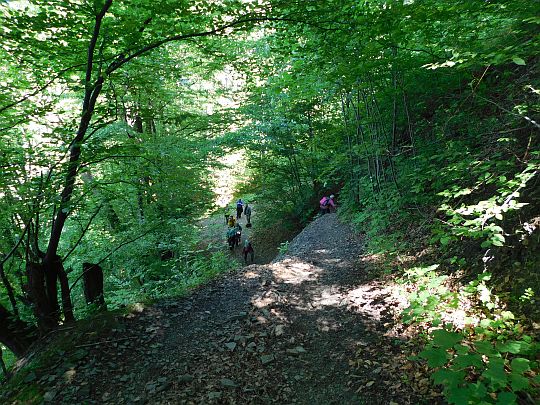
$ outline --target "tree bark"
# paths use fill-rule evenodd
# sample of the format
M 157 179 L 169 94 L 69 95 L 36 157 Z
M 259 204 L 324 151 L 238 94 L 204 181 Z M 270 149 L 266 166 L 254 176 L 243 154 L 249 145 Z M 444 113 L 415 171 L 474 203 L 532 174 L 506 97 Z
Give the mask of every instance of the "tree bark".
M 87 304 L 98 304 L 99 307 L 106 310 L 106 306 L 104 298 L 103 270 L 99 265 L 85 262 L 83 265 L 83 273 L 84 293 Z
M 73 312 L 73 307 L 70 295 L 70 291 L 68 278 L 63 266 L 62 259 L 57 255 L 57 260 L 53 264 L 55 267 L 55 271 L 57 275 L 60 282 L 62 302 L 62 308 L 65 322 L 74 322 L 75 320 Z
M 16 317 L 20 316 L 19 315 L 17 304 L 15 297 L 15 294 L 13 288 L 6 275 L 3 266 L 4 265 L 0 263 L 0 278 L 2 281 L 6 289 L 12 308 L 13 312 Z
M 56 287 L 56 272 L 53 277 L 51 274 L 45 274 L 44 266 L 40 264 L 29 262 L 27 266 L 28 284 L 30 297 L 33 305 L 33 310 L 37 320 L 38 328 L 42 331 L 47 331 L 57 326 L 59 321 L 58 314 L 59 310 Z M 51 302 L 50 292 L 53 292 L 53 302 Z M 51 283 L 55 286 L 53 291 Z

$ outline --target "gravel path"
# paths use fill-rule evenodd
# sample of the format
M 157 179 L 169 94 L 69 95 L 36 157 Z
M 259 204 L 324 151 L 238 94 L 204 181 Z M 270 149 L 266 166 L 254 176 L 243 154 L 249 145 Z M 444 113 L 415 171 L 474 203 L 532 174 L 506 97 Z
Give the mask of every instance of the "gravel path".
M 419 402 L 400 382 L 400 365 L 393 357 L 399 350 L 391 331 L 399 303 L 390 287 L 368 280 L 362 260 L 362 239 L 339 221 L 334 213 L 316 219 L 290 243 L 287 253 L 267 265 L 250 265 L 237 272 L 228 274 L 197 290 L 189 298 L 165 301 L 126 316 L 105 344 L 86 348 L 87 356 L 74 366 L 70 379 L 59 382 L 49 395 L 54 403 L 153 404 L 364 404 L 401 404 Z

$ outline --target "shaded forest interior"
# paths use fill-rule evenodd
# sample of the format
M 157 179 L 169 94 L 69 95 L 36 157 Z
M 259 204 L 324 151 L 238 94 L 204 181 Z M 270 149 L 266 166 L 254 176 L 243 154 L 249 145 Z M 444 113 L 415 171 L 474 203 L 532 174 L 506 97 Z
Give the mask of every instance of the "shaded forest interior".
M 109 311 L 124 313 L 135 304 L 188 295 L 194 288 L 244 264 L 226 249 L 223 212 L 234 211 L 236 198 L 255 204 L 253 239 L 265 260 L 286 251 L 291 237 L 317 215 L 321 196 L 335 194 L 340 218 L 365 236 L 364 254 L 373 264 L 373 277 L 401 284 L 408 305 L 399 319 L 414 330 L 411 340 L 418 346 L 409 361 L 424 364 L 432 386 L 451 404 L 533 404 L 539 397 L 540 191 L 540 76 L 540 3 L 536 0 L 468 1 L 437 0 L 339 1 L 226 0 L 222 1 L 70 0 L 19 0 L 0 2 L 0 342 L 3 381 L 15 397 L 33 362 L 7 380 L 27 358 L 49 353 L 42 340 L 62 328 L 85 324 Z M 29 383 L 38 404 L 44 392 Z M 208 238 L 208 218 L 218 218 L 209 232 L 219 236 Z

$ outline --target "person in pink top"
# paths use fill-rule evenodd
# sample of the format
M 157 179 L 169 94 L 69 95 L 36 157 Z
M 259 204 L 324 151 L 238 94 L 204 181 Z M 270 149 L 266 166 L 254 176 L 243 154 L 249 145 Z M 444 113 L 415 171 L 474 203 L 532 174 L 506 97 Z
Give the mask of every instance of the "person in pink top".
M 334 200 L 334 196 L 333 194 L 329 196 L 331 197 L 324 196 L 320 201 L 320 211 L 321 215 L 323 215 L 331 212 L 331 208 L 335 210 L 336 206 Z

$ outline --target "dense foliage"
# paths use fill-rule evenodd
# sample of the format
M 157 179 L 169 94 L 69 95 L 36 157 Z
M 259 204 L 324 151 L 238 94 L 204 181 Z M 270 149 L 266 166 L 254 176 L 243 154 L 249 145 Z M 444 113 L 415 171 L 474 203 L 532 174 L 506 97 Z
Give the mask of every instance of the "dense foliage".
M 281 204 L 290 215 L 309 216 L 322 194 L 339 191 L 340 210 L 369 236 L 370 249 L 398 262 L 390 268 L 404 271 L 403 284 L 415 287 L 403 322 L 418 324 L 433 332 L 434 339 L 419 356 L 438 371 L 432 376 L 435 384 L 441 384 L 450 403 L 513 403 L 538 389 L 537 345 L 532 334 L 539 315 L 535 296 L 540 286 L 537 267 L 539 197 L 537 184 L 540 165 L 539 146 L 538 3 L 517 1 L 487 2 L 397 1 L 393 2 L 327 2 L 307 7 L 319 23 L 279 29 L 280 25 L 253 44 L 253 65 L 261 66 L 257 83 L 243 111 L 251 124 L 241 132 L 248 141 L 255 186 L 270 204 Z
M 84 1 L 50 0 L 10 2 L 2 7 L 0 81 L 0 196 L 1 308 L 0 319 L 22 320 L 32 331 L 35 324 L 44 330 L 71 318 L 69 296 L 73 295 L 76 315 L 88 312 L 79 285 L 71 289 L 82 273 L 82 262 L 105 265 L 106 302 L 113 307 L 138 299 L 173 293 L 230 265 L 221 253 L 199 252 L 192 222 L 213 205 L 210 176 L 217 157 L 233 149 L 244 148 L 247 159 L 244 188 L 255 193 L 261 210 L 279 208 L 280 216 L 305 220 L 313 215 L 322 194 L 337 193 L 341 213 L 368 235 L 370 249 L 394 259 L 409 253 L 417 263 L 398 265 L 403 283 L 416 287 L 403 321 L 423 325 L 433 338 L 418 358 L 437 370 L 433 376 L 451 403 L 511 403 L 531 396 L 538 387 L 537 345 L 531 326 L 539 317 L 535 294 L 539 291 L 538 262 L 540 197 L 538 193 L 540 114 L 538 61 L 540 32 L 537 1 L 334 1 L 315 2 L 247 1 Z M 40 313 L 34 265 L 46 275 L 54 268 L 53 309 Z M 26 335 L 9 342 L 13 351 L 23 352 L 28 343 Z M 462 310 L 462 323 L 448 314 Z M 64 305 L 60 312 L 57 294 Z

